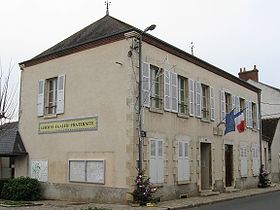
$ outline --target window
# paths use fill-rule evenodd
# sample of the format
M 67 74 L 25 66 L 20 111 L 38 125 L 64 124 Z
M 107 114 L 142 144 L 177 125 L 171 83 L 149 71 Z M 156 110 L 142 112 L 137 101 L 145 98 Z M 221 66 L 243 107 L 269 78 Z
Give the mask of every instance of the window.
M 46 95 L 45 112 L 47 114 L 54 114 L 56 113 L 57 103 L 57 78 L 58 77 L 46 80 L 47 89 L 46 90 Z
M 182 141 L 178 141 L 178 181 L 183 181 L 190 180 L 190 173 L 189 156 L 189 141 L 185 140 L 180 140 Z
M 209 87 L 203 84 L 201 85 L 202 89 L 202 118 L 208 120 L 209 120 L 209 116 L 210 102 L 209 104 L 210 96 Z
M 60 76 L 44 80 L 39 80 L 39 88 L 37 102 L 37 116 L 51 115 L 56 114 L 60 114 L 64 113 L 64 91 L 65 79 L 65 75 L 60 75 Z
M 157 139 L 150 139 L 150 157 L 149 170 L 149 174 L 151 182 L 152 183 L 156 184 L 157 183 L 163 183 L 164 181 L 164 170 L 163 151 L 163 140 Z
M 94 183 L 105 184 L 105 160 L 69 160 L 69 181 L 72 182 L 85 182 Z
M 179 110 L 177 111 L 181 114 L 188 114 L 188 82 L 187 78 L 181 77 L 183 76 L 178 76 L 178 108 Z
M 150 77 L 151 93 L 151 97 L 150 95 L 151 101 L 151 107 L 158 109 L 162 109 L 162 80 L 161 69 L 158 68 L 158 67 L 151 65 L 150 70 Z
M 230 93 L 225 92 L 225 109 L 226 113 L 230 113 L 232 110 L 232 98 Z

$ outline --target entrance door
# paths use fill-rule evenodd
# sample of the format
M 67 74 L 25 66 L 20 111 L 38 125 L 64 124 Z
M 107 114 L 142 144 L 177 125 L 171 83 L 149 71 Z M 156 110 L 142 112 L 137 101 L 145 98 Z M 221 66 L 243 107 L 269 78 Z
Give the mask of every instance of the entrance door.
M 225 145 L 225 175 L 226 187 L 228 187 L 232 186 L 233 176 L 233 146 L 231 145 Z
M 209 143 L 201 143 L 200 149 L 201 153 L 201 190 L 207 190 L 211 189 L 212 185 L 212 176 L 211 151 L 211 144 Z

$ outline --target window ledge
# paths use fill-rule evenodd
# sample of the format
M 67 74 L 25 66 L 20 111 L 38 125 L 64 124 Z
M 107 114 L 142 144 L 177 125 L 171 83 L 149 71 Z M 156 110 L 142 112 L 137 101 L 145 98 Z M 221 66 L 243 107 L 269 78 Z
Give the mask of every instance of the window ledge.
M 165 112 L 161 109 L 159 109 L 151 107 L 149 110 L 149 111 L 155 113 L 162 114 Z
M 189 117 L 189 115 L 181 113 L 179 113 L 176 115 L 180 118 L 188 119 Z
M 203 119 L 202 117 L 201 122 L 208 123 L 210 123 L 210 120 L 208 119 Z
M 57 114 L 51 114 L 47 115 L 44 115 L 44 119 L 46 119 L 57 118 Z
M 164 183 L 152 183 L 153 188 L 154 187 L 158 187 L 157 188 L 163 187 Z
M 257 132 L 258 132 L 258 129 L 256 128 L 252 128 L 252 131 Z
M 183 181 L 177 181 L 178 186 L 179 185 L 183 185 L 190 184 L 190 180 L 185 180 Z

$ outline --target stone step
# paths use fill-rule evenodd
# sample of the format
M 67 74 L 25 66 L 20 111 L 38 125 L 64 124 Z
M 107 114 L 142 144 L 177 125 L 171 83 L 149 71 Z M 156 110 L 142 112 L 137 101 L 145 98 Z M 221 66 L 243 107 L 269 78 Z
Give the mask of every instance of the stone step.
M 217 195 L 221 193 L 215 191 L 209 190 L 201 190 L 200 195 L 201 196 L 208 196 Z
M 226 194 L 227 193 L 237 192 L 241 190 L 239 189 L 237 189 L 233 187 L 226 187 L 225 190 Z

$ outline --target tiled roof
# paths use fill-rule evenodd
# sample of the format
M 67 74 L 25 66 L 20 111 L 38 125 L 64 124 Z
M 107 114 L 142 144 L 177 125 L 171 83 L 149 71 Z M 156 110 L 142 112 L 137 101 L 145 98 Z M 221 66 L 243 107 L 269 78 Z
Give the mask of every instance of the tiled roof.
M 10 156 L 23 155 L 27 154 L 20 135 L 18 131 L 18 122 L 15 122 L 11 123 L 7 123 L 0 127 L 0 156 Z
M 136 28 L 108 15 L 107 15 L 102 18 L 91 24 L 74 34 L 59 43 L 35 57 L 36 58 L 42 57 L 56 52 L 59 52 L 66 49 L 70 49 L 74 47 L 78 46 L 91 42 L 95 41 L 95 40 L 107 37 L 127 31 L 132 29 L 136 29 Z

